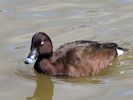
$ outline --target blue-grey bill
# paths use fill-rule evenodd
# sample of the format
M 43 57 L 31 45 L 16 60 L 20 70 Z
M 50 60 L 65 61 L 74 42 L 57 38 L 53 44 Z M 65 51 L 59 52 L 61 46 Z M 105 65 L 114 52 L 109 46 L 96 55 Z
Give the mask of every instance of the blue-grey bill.
M 38 54 L 36 49 L 35 49 L 31 51 L 28 56 L 25 60 L 25 62 L 24 60 L 25 64 L 30 64 L 35 62 L 37 58 Z

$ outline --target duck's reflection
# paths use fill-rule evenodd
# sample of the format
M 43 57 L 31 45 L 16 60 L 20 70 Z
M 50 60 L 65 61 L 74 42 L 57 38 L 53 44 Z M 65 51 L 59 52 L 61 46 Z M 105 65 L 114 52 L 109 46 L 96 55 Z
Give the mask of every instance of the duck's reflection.
M 32 97 L 27 97 L 26 100 L 52 100 L 53 92 L 53 84 L 49 76 L 42 75 L 38 75 L 37 78 L 36 84 L 36 88 L 34 93 Z

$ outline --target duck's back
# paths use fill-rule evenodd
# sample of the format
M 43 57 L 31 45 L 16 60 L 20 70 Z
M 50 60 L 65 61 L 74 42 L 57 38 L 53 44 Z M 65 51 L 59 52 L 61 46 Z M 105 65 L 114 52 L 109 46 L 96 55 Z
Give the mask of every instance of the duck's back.
M 60 66 L 64 67 L 68 70 L 69 74 L 73 74 L 75 77 L 75 73 L 78 77 L 78 75 L 83 76 L 88 76 L 86 75 L 96 73 L 98 72 L 109 64 L 113 59 L 116 55 L 117 54 L 116 52 L 117 44 L 113 43 L 103 43 L 103 44 L 93 41 L 77 41 L 73 42 L 67 43 L 59 47 L 53 54 L 52 61 Z

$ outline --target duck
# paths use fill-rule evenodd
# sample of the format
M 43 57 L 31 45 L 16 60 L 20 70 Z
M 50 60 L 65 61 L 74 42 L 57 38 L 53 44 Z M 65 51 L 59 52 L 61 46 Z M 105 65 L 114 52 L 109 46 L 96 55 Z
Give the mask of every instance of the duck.
M 25 64 L 30 64 L 35 62 L 34 67 L 35 71 L 42 74 L 56 76 L 62 76 L 77 77 L 81 77 L 93 75 L 97 74 L 97 73 L 106 68 L 110 65 L 113 60 L 114 59 L 118 56 L 123 54 L 127 49 L 120 47 L 119 47 L 117 43 L 109 42 L 104 42 L 102 43 L 97 41 L 81 40 L 74 41 L 66 43 L 60 46 L 55 50 L 53 52 L 53 45 L 51 40 L 49 36 L 44 32 L 38 32 L 34 34 L 31 41 L 30 52 L 28 56 L 25 60 Z

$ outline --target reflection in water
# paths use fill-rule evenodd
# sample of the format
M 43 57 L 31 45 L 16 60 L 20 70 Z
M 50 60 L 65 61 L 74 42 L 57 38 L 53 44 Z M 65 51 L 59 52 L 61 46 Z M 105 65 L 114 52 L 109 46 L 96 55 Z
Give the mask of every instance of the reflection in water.
M 52 100 L 53 92 L 53 84 L 50 78 L 50 77 L 43 75 L 37 75 L 36 86 L 36 88 L 32 97 L 27 97 L 26 100 Z

